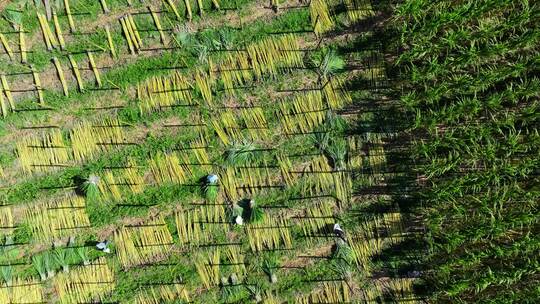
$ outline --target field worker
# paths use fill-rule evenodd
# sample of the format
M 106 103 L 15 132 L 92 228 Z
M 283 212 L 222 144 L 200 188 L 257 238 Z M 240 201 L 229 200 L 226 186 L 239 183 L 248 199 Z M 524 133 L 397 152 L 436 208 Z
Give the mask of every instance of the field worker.
M 217 183 L 219 179 L 217 175 L 213 174 L 209 174 L 207 177 L 207 183 L 211 184 L 215 184 Z
M 105 240 L 102 242 L 97 243 L 96 247 L 97 249 L 106 253 L 110 253 L 110 248 L 108 247 L 109 241 L 107 240 Z
M 236 204 L 233 204 L 232 212 L 233 214 L 235 224 L 240 226 L 243 225 L 244 221 L 242 215 L 244 211 L 242 207 L 235 203 Z
M 334 223 L 333 231 L 336 236 L 340 238 L 346 243 L 347 243 L 346 239 L 345 238 L 345 234 L 343 230 L 337 222 L 335 225 Z

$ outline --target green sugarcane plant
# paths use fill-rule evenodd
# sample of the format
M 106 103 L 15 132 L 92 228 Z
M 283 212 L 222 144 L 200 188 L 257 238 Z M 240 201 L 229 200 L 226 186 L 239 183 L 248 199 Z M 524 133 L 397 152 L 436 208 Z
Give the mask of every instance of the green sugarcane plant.
M 62 267 L 63 272 L 69 272 L 69 261 L 70 257 L 68 255 L 68 250 L 64 248 L 56 248 L 53 253 L 56 264 Z
M 42 254 L 43 256 L 43 263 L 47 274 L 47 278 L 49 278 L 49 279 L 55 276 L 56 266 L 55 260 L 53 255 L 50 252 L 46 252 Z
M 219 188 L 217 175 L 216 175 L 210 174 L 212 175 L 208 175 L 204 180 L 203 185 L 202 191 L 203 189 L 204 196 L 208 202 L 214 202 L 216 201 L 219 194 Z
M 245 208 L 245 209 L 247 213 L 246 218 L 248 219 L 249 223 L 256 223 L 262 221 L 264 218 L 264 210 L 259 206 L 257 204 L 252 198 L 247 204 L 247 208 Z
M 311 60 L 316 67 L 319 75 L 319 83 L 325 82 L 330 77 L 343 70 L 345 66 L 345 61 L 337 53 L 334 49 L 325 49 L 325 51 L 321 53 L 317 53 Z
M 224 157 L 226 164 L 231 165 L 240 165 L 252 163 L 255 159 L 255 154 L 256 148 L 254 144 L 249 142 L 234 142 L 229 145 L 229 147 L 225 150 Z
M 90 202 L 94 203 L 98 202 L 100 198 L 100 194 L 99 185 L 101 180 L 99 176 L 95 175 L 90 175 L 83 183 L 82 188 L 86 196 L 86 199 Z
M 346 167 L 347 143 L 345 139 L 339 137 L 333 139 L 330 144 L 326 147 L 325 151 L 332 160 L 333 166 L 335 170 L 344 170 Z
M 79 247 L 76 249 L 76 253 L 79 258 L 83 261 L 83 265 L 85 265 L 85 266 L 90 264 L 89 251 L 90 250 L 86 247 Z
M 9 286 L 12 284 L 13 274 L 13 267 L 10 265 L 6 265 L 8 266 L 1 266 L 0 269 L 0 274 L 4 283 L 8 286 Z
M 41 253 L 40 255 L 36 255 L 32 256 L 32 264 L 33 266 L 39 274 L 42 281 L 45 281 L 47 278 L 47 269 L 46 269 L 44 256 Z
M 262 267 L 263 272 L 268 276 L 270 283 L 274 284 L 278 282 L 277 272 L 276 272 L 278 265 L 279 267 L 279 262 L 277 258 L 273 255 L 272 255 L 265 259 L 264 259 Z
M 263 299 L 264 290 L 261 284 L 252 284 L 254 285 L 249 285 L 246 287 L 249 293 L 252 300 L 256 303 L 262 303 Z

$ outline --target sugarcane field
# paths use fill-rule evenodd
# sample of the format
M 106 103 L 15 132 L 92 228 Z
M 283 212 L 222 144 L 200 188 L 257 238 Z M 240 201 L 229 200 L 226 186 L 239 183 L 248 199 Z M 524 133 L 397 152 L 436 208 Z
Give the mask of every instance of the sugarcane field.
M 532 0 L 12 0 L 0 0 L 0 304 L 237 304 L 517 303 L 540 303 L 540 2 Z

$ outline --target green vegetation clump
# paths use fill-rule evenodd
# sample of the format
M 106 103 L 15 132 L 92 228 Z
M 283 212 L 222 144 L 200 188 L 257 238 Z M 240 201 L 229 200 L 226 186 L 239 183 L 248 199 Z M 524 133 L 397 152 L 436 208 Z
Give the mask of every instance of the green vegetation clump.
M 426 223 L 430 253 L 425 259 L 431 269 L 429 277 L 435 289 L 432 300 L 447 302 L 534 303 L 540 296 L 538 289 L 538 203 L 540 199 L 538 171 L 540 139 L 538 131 L 539 95 L 540 84 L 538 58 L 540 51 L 538 21 L 539 6 L 533 1 L 441 1 L 434 3 L 423 1 L 405 1 L 396 8 L 395 22 L 403 49 L 397 60 L 405 81 L 403 104 L 414 116 L 414 128 L 419 135 L 413 144 L 412 152 L 418 163 L 418 173 L 424 184 L 419 194 L 422 198 L 422 205 L 419 209 Z

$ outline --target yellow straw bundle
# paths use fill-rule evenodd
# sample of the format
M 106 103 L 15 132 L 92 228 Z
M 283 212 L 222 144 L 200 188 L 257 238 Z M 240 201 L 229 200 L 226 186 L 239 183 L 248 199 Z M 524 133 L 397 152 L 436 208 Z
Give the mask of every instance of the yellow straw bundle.
M 198 253 L 195 257 L 195 267 L 204 287 L 208 289 L 219 284 L 220 280 L 220 253 L 219 248 L 210 253 Z
M 311 19 L 315 34 L 319 35 L 330 30 L 334 28 L 334 22 L 331 17 L 326 0 L 312 0 L 310 3 L 310 11 Z
M 76 232 L 81 231 L 90 227 L 90 222 L 85 210 L 86 207 L 84 198 L 74 196 L 70 196 L 63 199 L 50 201 L 42 205 L 31 205 L 26 208 L 24 220 L 35 239 L 39 241 L 48 241 L 56 240 L 62 237 L 75 234 Z
M 140 293 L 138 293 L 133 302 L 135 304 L 156 304 L 171 303 L 175 303 L 180 300 L 180 303 L 190 302 L 190 299 L 188 291 L 184 285 L 179 283 L 177 284 L 167 285 L 163 285 L 155 287 L 151 287 L 148 289 Z
M 344 0 L 344 2 L 347 12 L 348 19 L 352 22 L 357 22 L 376 15 L 371 5 L 371 1 L 363 0 Z
M 108 266 L 105 258 L 101 257 L 89 265 L 77 267 L 67 273 L 61 273 L 55 277 L 53 284 L 55 289 L 58 294 L 61 303 L 69 304 L 76 303 L 92 303 L 95 301 L 105 301 L 107 294 L 111 293 L 115 287 L 115 280 L 113 271 Z
M 36 137 L 29 137 L 24 139 L 16 144 L 16 149 L 19 161 L 22 167 L 25 172 L 42 172 L 56 169 L 67 166 L 70 156 L 69 150 L 65 143 L 63 136 L 60 130 L 56 130 L 49 133 L 43 134 L 42 138 Z
M 0 41 L 2 44 L 2 45 L 4 48 L 10 59 L 11 60 L 13 60 L 14 55 L 12 50 L 7 39 L 6 38 L 4 34 L 0 33 Z
M 174 183 L 179 184 L 186 183 L 191 173 L 187 171 L 190 169 L 185 166 L 180 165 L 180 160 L 176 154 L 168 154 L 158 153 L 154 158 L 150 160 L 150 170 L 157 184 Z
M 14 227 L 15 223 L 13 217 L 12 211 L 11 207 L 2 205 L 0 205 L 0 237 L 2 237 L 5 235 L 11 235 L 16 227 Z
M 16 277 L 17 278 L 12 279 L 11 285 L 7 286 L 0 286 L 0 298 L 2 301 L 2 303 L 18 303 L 22 304 L 27 303 L 44 303 L 44 295 L 45 289 L 43 285 L 36 279 L 24 279 Z
M 329 283 L 325 282 L 320 289 L 313 292 L 309 295 L 305 297 L 300 297 L 294 302 L 297 304 L 326 303 L 350 303 L 350 292 L 349 288 L 345 282 L 341 282 Z
M 173 243 L 172 237 L 163 218 L 158 218 L 139 225 L 129 226 L 123 227 L 115 232 L 114 239 L 117 246 L 117 255 L 121 265 L 126 269 L 135 266 L 143 264 L 150 264 L 165 258 L 170 254 L 170 250 Z
M 287 222 L 284 218 L 274 218 L 267 216 L 260 222 L 247 225 L 246 230 L 250 247 L 253 252 L 258 252 L 266 248 L 271 249 L 276 249 L 281 247 L 286 248 L 291 248 L 292 244 L 292 238 L 290 229 Z

